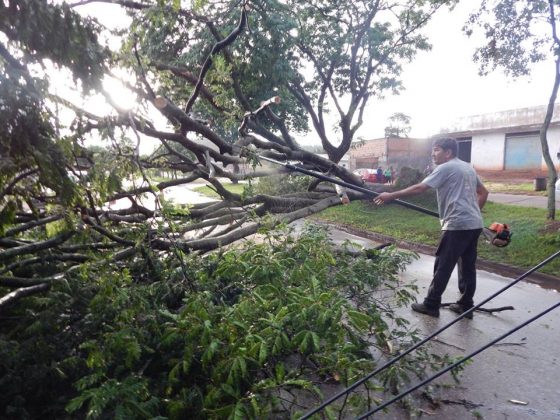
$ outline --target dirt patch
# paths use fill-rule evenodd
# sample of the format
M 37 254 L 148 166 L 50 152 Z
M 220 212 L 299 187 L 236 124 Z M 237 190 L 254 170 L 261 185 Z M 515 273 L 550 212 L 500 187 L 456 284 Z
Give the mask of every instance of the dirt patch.
M 560 232 L 560 221 L 548 221 L 545 223 L 545 227 L 543 229 L 539 230 L 539 233 L 548 234 L 548 233 L 552 233 L 552 234 Z

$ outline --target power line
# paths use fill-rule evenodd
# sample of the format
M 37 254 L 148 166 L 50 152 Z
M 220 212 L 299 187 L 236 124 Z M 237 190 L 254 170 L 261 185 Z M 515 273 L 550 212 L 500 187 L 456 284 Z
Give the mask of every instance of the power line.
M 378 368 L 371 372 L 361 379 L 323 402 L 319 406 L 305 414 L 299 420 L 304 420 L 319 412 L 342 396 L 346 395 L 370 379 L 377 374 L 395 363 L 433 338 L 453 325 L 466 316 L 516 284 L 520 281 L 550 262 L 560 255 L 560 250 L 538 264 L 492 295 L 459 316 L 405 351 Z
M 560 301 L 545 310 L 493 340 L 454 363 L 439 371 L 435 374 L 403 392 L 388 401 L 364 414 L 357 418 L 359 420 L 365 419 L 371 415 L 383 409 L 407 395 L 430 382 L 468 360 L 505 338 L 524 327 L 528 325 L 560 306 Z

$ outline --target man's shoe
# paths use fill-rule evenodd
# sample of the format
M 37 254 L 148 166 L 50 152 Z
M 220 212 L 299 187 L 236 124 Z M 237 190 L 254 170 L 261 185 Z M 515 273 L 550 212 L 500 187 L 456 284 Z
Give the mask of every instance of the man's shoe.
M 462 314 L 471 308 L 467 308 L 462 305 L 458 303 L 451 303 L 448 307 L 450 310 L 458 314 Z M 473 311 L 466 315 L 465 318 L 472 319 L 473 319 Z
M 424 314 L 434 317 L 439 317 L 439 309 L 438 307 L 434 307 L 426 306 L 425 304 L 421 303 L 413 303 L 411 306 L 412 310 Z

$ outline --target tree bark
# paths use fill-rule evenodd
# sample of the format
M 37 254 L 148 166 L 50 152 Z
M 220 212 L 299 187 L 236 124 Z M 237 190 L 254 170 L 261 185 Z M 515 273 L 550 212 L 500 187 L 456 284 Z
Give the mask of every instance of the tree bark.
M 20 288 L 9 293 L 0 298 L 0 312 L 6 308 L 21 298 L 44 292 L 50 288 L 49 284 L 44 283 L 42 284 L 38 284 L 33 286 Z
M 555 62 L 555 78 L 552 91 L 550 96 L 544 121 L 540 131 L 540 140 L 542 148 L 543 157 L 546 163 L 548 176 L 547 189 L 548 196 L 547 207 L 547 219 L 551 220 L 555 220 L 555 184 L 558 178 L 556 169 L 553 161 L 550 155 L 548 144 L 547 133 L 553 116 L 555 104 L 560 84 L 560 40 L 557 35 L 557 31 L 555 17 L 553 0 L 549 0 L 549 4 L 550 20 L 554 45 L 554 52 L 556 57 Z

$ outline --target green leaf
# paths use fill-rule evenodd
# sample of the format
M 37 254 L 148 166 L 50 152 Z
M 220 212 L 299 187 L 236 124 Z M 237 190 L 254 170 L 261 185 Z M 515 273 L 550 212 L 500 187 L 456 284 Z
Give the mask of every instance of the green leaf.
M 314 352 L 318 352 L 320 349 L 320 339 L 318 335 L 314 332 L 311 332 L 312 342 L 313 349 L 311 350 Z
M 247 419 L 246 412 L 244 405 L 240 400 L 235 406 L 234 413 L 233 411 L 233 416 L 229 416 L 234 420 L 243 420 Z
M 49 238 L 53 237 L 61 233 L 67 228 L 67 224 L 65 220 L 63 218 L 62 220 L 58 220 L 47 224 L 45 227 L 48 239 Z
M 210 364 L 216 353 L 220 345 L 219 341 L 217 340 L 213 340 L 208 347 L 207 347 L 205 352 L 203 353 L 202 360 L 203 367 L 207 368 L 209 364 Z
M 65 410 L 70 413 L 72 413 L 80 409 L 83 405 L 89 398 L 89 397 L 84 394 L 83 394 L 73 399 L 66 405 Z
M 276 364 L 275 369 L 275 375 L 276 379 L 278 382 L 282 382 L 283 381 L 286 374 L 285 367 L 283 363 L 280 362 Z
M 267 346 L 265 342 L 261 342 L 259 351 L 259 355 L 258 359 L 260 364 L 263 365 L 267 359 L 268 355 L 268 353 Z
M 372 318 L 366 314 L 356 311 L 352 310 L 348 310 L 347 313 L 350 323 L 357 329 L 362 332 L 366 332 L 369 328 L 372 322 Z
M 6 228 L 11 224 L 12 224 L 15 219 L 17 207 L 13 201 L 9 201 L 0 211 L 0 235 L 4 234 Z

